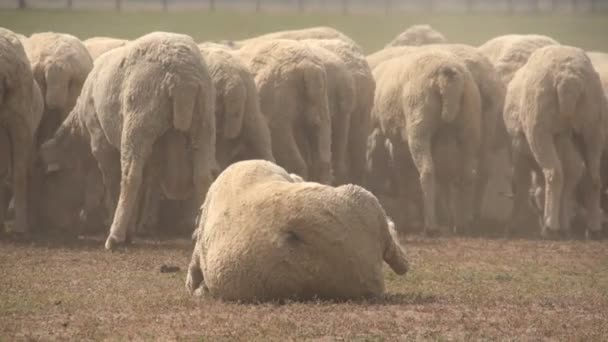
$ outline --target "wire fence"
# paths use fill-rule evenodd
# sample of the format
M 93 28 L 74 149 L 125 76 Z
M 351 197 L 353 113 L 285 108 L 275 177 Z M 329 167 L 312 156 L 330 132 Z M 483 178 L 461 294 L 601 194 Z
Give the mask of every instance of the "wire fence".
M 570 13 L 591 13 L 608 11 L 608 0 L 0 0 L 0 4 L 2 8 L 76 9 L 137 10 L 145 9 L 167 11 L 190 10 L 194 9 L 214 11 L 219 10 L 235 10 L 261 12 L 284 11 L 303 13 L 316 12 L 338 12 L 346 15 L 352 13 L 382 13 L 386 14 L 417 11 L 436 12 L 482 13 L 487 12 L 522 13 L 549 13 L 553 12 Z

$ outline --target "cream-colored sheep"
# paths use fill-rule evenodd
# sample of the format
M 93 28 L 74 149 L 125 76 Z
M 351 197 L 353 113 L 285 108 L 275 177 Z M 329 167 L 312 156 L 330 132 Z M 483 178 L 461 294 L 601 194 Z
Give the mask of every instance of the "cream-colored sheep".
M 413 164 L 419 175 L 423 200 L 425 231 L 429 233 L 434 232 L 439 228 L 436 212 L 436 195 L 437 179 L 451 179 L 452 186 L 457 186 L 455 197 L 459 199 L 458 204 L 460 208 L 455 209 L 455 225 L 460 226 L 468 224 L 472 218 L 473 191 L 481 141 L 481 102 L 478 88 L 471 74 L 463 63 L 451 53 L 434 49 L 423 49 L 406 56 L 392 59 L 381 64 L 373 71 L 377 84 L 375 103 L 372 113 L 373 127 L 381 129 L 382 133 L 392 144 L 394 167 L 400 175 L 396 178 L 399 197 L 405 200 L 412 190 L 407 175 Z
M 479 50 L 494 64 L 504 83 L 506 85 L 512 80 L 514 73 L 525 64 L 531 54 L 537 49 L 549 45 L 557 45 L 560 43 L 549 37 L 541 35 L 529 34 L 522 35 L 518 34 L 510 34 L 496 37 L 488 41 L 479 47 Z
M 206 65 L 194 41 L 186 35 L 155 32 L 144 36 L 122 47 L 109 51 L 98 58 L 75 108 L 50 140 L 42 146 L 41 153 L 49 171 L 55 171 L 56 177 L 46 179 L 47 188 L 53 186 L 53 180 L 60 179 L 75 182 L 79 174 L 63 177 L 77 172 L 76 163 L 90 158 L 91 151 L 101 171 L 110 207 L 115 213 L 105 248 L 110 249 L 129 238 L 135 226 L 139 205 L 142 200 L 138 200 L 140 189 L 159 187 L 169 199 L 192 199 L 194 209 L 199 207 L 212 180 L 212 170 L 215 166 L 215 91 Z M 82 207 L 83 189 L 73 189 L 64 183 L 65 191 L 82 192 L 71 196 L 76 204 L 65 203 L 65 206 Z M 54 215 L 76 215 L 78 210 L 67 212 L 55 209 Z M 53 202 L 53 194 L 48 194 L 46 202 Z
M 384 290 L 383 260 L 399 275 L 408 271 L 408 264 L 401 249 L 393 238 L 389 220 L 375 197 L 363 188 L 353 185 L 335 187 L 300 181 L 278 166 L 268 162 L 255 160 L 236 163 L 224 171 L 212 185 L 203 206 L 199 225 L 194 235 L 195 245 L 185 285 L 191 293 L 200 288 L 214 297 L 232 301 L 262 301 L 296 299 L 303 300 L 315 298 L 339 300 L 381 296 Z
M 481 98 L 481 142 L 474 208 L 474 216 L 476 220 L 481 217 L 482 202 L 492 167 L 492 155 L 502 148 L 508 145 L 509 141 L 502 117 L 502 112 L 505 94 L 505 88 L 498 74 L 490 61 L 475 48 L 471 46 L 460 44 L 432 44 L 427 46 L 417 47 L 393 47 L 382 50 L 368 57 L 376 65 L 390 59 L 424 50 L 439 50 L 448 52 L 454 55 L 465 65 L 470 72 L 478 87 Z M 382 145 L 375 144 L 374 144 L 382 149 Z
M 418 51 L 419 46 L 393 46 L 391 47 L 387 47 L 367 56 L 366 59 L 368 63 L 372 70 L 376 68 L 381 63 L 396 57 L 401 57 L 413 52 Z
M 608 53 L 600 52 L 586 52 L 599 76 L 603 86 L 605 94 L 608 96 Z
M 438 44 L 447 42 L 446 38 L 439 32 L 435 30 L 429 25 L 415 25 L 411 26 L 392 40 L 391 42 L 386 45 L 386 47 L 399 46 L 417 46 L 431 44 Z
M 537 170 L 538 175 L 544 177 L 545 188 L 542 236 L 550 236 L 569 229 L 568 211 L 569 191 L 577 184 L 576 169 L 567 164 L 572 159 L 568 150 L 579 150 L 584 161 L 589 185 L 585 192 L 585 200 L 587 207 L 588 233 L 596 234 L 601 230 L 600 197 L 600 160 L 604 148 L 608 115 L 608 105 L 598 76 L 584 51 L 573 47 L 553 45 L 537 49 L 532 53 L 526 64 L 516 73 L 508 87 L 504 110 L 504 116 L 507 129 L 513 141 L 514 183 L 515 197 L 514 222 L 526 201 L 530 185 L 529 170 Z
M 343 33 L 331 27 L 323 26 L 316 27 L 312 27 L 303 29 L 288 30 L 269 33 L 248 39 L 234 42 L 230 45 L 239 49 L 241 46 L 249 44 L 257 40 L 265 40 L 286 39 L 293 40 L 316 39 L 338 39 L 346 43 L 356 46 L 360 49 L 359 45 L 352 39 Z
M 334 179 L 333 184 L 345 184 L 348 180 L 348 165 L 347 150 L 351 117 L 352 113 L 355 108 L 355 86 L 352 74 L 340 57 L 319 44 L 320 40 L 313 39 L 300 41 L 307 45 L 315 55 L 321 59 L 323 63 L 327 77 L 327 92 L 329 109 L 331 118 L 331 132 L 332 136 L 331 143 L 332 165 Z M 304 158 L 310 160 L 311 156 L 309 155 Z
M 326 183 L 331 182 L 331 119 L 328 106 L 326 74 L 323 63 L 304 43 L 292 40 L 258 40 L 244 46 L 238 51 L 238 55 L 253 73 L 260 98 L 261 109 L 266 118 L 270 128 L 273 153 L 277 163 L 288 170 L 301 176 L 305 179 Z M 301 152 L 308 151 L 311 159 L 308 164 Z
M 216 118 L 216 157 L 222 170 L 237 161 L 249 159 L 261 159 L 275 161 L 272 151 L 271 138 L 266 119 L 262 114 L 255 82 L 252 74 L 239 58 L 232 52 L 228 50 L 198 46 L 207 64 L 216 92 L 215 114 Z
M 351 120 L 349 126 L 349 130 L 347 163 L 349 172 L 349 177 L 346 182 L 354 184 L 363 185 L 366 163 L 366 153 L 367 137 L 370 131 L 370 126 L 371 110 L 373 105 L 376 83 L 369 65 L 366 60 L 361 49 L 357 46 L 343 41 L 339 39 L 320 39 L 315 43 L 329 50 L 339 56 L 346 65 L 348 70 L 351 72 L 355 87 L 355 108 L 351 115 Z
M 84 45 L 88 51 L 92 59 L 95 60 L 101 55 L 106 52 L 115 48 L 123 46 L 128 43 L 129 40 L 106 37 L 94 37 L 83 41 Z
M 28 177 L 34 144 L 34 137 L 42 115 L 42 101 L 39 89 L 33 77 L 30 65 L 19 37 L 9 30 L 0 28 L 0 121 L 0 141 L 2 141 L 2 148 L 0 152 L 0 173 L 1 177 L 0 194 L 0 225 L 4 225 L 5 212 L 8 207 L 8 203 L 4 203 L 6 189 L 5 184 L 8 179 L 12 178 L 13 193 L 15 206 L 15 222 L 13 230 L 19 233 L 24 233 L 29 230 L 28 191 Z
M 55 131 L 67 116 L 75 104 L 85 80 L 93 65 L 93 61 L 85 47 L 79 39 L 71 35 L 50 32 L 32 34 L 26 41 L 24 46 L 36 80 L 44 97 L 45 105 L 45 111 L 38 131 L 37 144 L 41 144 L 53 135 Z

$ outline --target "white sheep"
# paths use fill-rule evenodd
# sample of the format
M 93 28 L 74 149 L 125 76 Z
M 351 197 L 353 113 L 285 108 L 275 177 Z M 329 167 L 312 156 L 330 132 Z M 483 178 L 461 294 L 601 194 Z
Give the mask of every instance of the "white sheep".
M 267 161 L 253 160 L 234 163 L 214 181 L 203 205 L 198 227 L 193 236 L 195 243 L 186 281 L 186 288 L 191 294 L 200 288 L 214 297 L 231 301 L 303 300 L 316 298 L 345 300 L 381 296 L 384 291 L 383 260 L 399 275 L 408 271 L 408 264 L 401 249 L 393 237 L 392 224 L 375 197 L 363 188 L 353 185 L 334 187 L 302 181 L 299 177 L 294 177 L 280 167 Z
M 580 153 L 586 167 L 586 177 L 589 184 L 584 193 L 587 209 L 587 233 L 594 235 L 601 230 L 600 193 L 601 184 L 600 173 L 600 163 L 606 137 L 608 117 L 608 106 L 599 77 L 584 51 L 574 47 L 551 45 L 540 48 L 533 52 L 525 65 L 516 72 L 507 90 L 504 111 L 505 124 L 513 142 L 515 201 L 513 221 L 517 218 L 526 201 L 530 184 L 530 170 L 536 171 L 544 180 L 544 206 L 541 232 L 543 236 L 551 236 L 570 229 L 568 206 L 571 201 L 571 189 L 578 183 L 577 168 L 567 163 L 576 163 L 575 153 Z
M 84 197 L 82 188 L 70 186 L 85 176 L 78 165 L 94 158 L 102 174 L 111 213 L 115 210 L 105 248 L 110 249 L 130 238 L 136 223 L 140 205 L 149 196 L 144 194 L 144 200 L 138 199 L 140 189 L 159 187 L 168 199 L 191 199 L 193 212 L 200 207 L 212 178 L 215 167 L 215 90 L 205 62 L 192 38 L 179 34 L 152 32 L 120 48 L 109 51 L 98 58 L 75 107 L 53 137 L 42 146 L 41 154 L 49 172 L 55 172 L 55 177 L 46 177 L 45 188 L 63 187 L 65 193 L 76 192 L 63 205 L 67 209 L 46 213 L 57 216 L 64 215 L 75 217 Z M 44 191 L 41 196 L 46 204 L 56 205 L 55 194 Z

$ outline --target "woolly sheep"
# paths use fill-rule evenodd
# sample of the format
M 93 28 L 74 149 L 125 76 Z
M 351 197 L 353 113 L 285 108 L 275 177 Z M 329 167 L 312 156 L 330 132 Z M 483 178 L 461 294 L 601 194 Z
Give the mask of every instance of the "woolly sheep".
M 221 171 L 233 163 L 241 160 L 256 159 L 262 159 L 274 162 L 270 133 L 267 122 L 261 111 L 255 82 L 251 73 L 243 63 L 233 52 L 214 43 L 199 44 L 199 48 L 205 60 L 216 91 L 215 108 L 216 130 L 216 157 Z M 162 204 L 153 202 L 146 206 L 148 210 L 137 224 L 136 231 L 146 231 L 151 227 L 169 225 L 180 228 L 192 229 L 191 222 L 192 217 L 184 215 L 181 203 L 171 203 L 164 200 Z M 158 201 L 160 194 L 151 194 L 150 201 Z
M 30 65 L 19 37 L 9 30 L 0 28 L 0 119 L 3 123 L 0 128 L 0 139 L 2 147 L 0 153 L 0 175 L 2 176 L 0 190 L 0 224 L 4 225 L 5 212 L 8 207 L 5 184 L 9 177 L 12 176 L 12 180 L 15 209 L 15 223 L 12 231 L 20 233 L 25 233 L 29 231 L 28 189 L 30 185 L 28 181 L 28 174 L 31 166 L 30 162 L 34 145 L 34 139 L 42 114 L 43 107 L 40 91 L 33 77 Z
M 370 126 L 371 112 L 373 105 L 376 83 L 369 65 L 366 60 L 361 49 L 357 46 L 343 41 L 339 39 L 318 39 L 316 44 L 325 48 L 339 56 L 345 64 L 347 68 L 351 73 L 354 82 L 356 99 L 355 100 L 355 107 L 351 115 L 351 120 L 349 126 L 349 132 L 347 162 L 349 173 L 348 178 L 345 183 L 349 183 L 363 185 L 366 163 L 366 153 L 367 137 L 370 131 Z
M 26 41 L 24 46 L 36 80 L 44 97 L 45 111 L 38 132 L 37 141 L 38 145 L 50 138 L 74 106 L 79 95 L 84 82 L 93 65 L 93 62 L 88 52 L 80 40 L 72 35 L 50 32 L 32 34 Z
M 331 27 L 321 26 L 313 27 L 301 29 L 280 31 L 266 34 L 244 40 L 233 42 L 233 46 L 238 48 L 244 45 L 250 44 L 252 42 L 258 40 L 267 40 L 286 39 L 293 40 L 316 39 L 337 39 L 360 48 L 358 44 L 352 39 L 343 33 Z
M 248 159 L 262 159 L 274 162 L 270 137 L 270 132 L 265 118 L 261 112 L 255 81 L 252 74 L 239 58 L 230 51 L 214 48 L 202 48 L 198 46 L 208 66 L 216 91 L 216 103 L 215 107 L 216 125 L 216 157 L 222 170 L 236 161 Z
M 390 42 L 385 47 L 400 46 L 417 46 L 431 44 L 436 44 L 443 43 L 447 42 L 446 38 L 439 32 L 435 30 L 429 25 L 413 25 L 401 33 Z
M 93 37 L 82 42 L 88 51 L 93 61 L 97 59 L 100 55 L 106 52 L 115 48 L 123 46 L 128 43 L 128 40 L 106 37 Z
M 567 164 L 571 158 L 567 150 L 574 150 L 573 145 L 578 147 L 586 166 L 586 176 L 589 185 L 585 192 L 586 209 L 588 214 L 587 233 L 593 235 L 601 230 L 600 193 L 601 184 L 600 175 L 600 163 L 605 141 L 608 107 L 599 78 L 585 52 L 578 48 L 556 45 L 551 45 L 540 48 L 533 52 L 525 65 L 517 71 L 508 87 L 505 103 L 504 117 L 507 129 L 513 141 L 515 208 L 513 214 L 513 222 L 517 218 L 526 199 L 530 183 L 530 170 L 537 170 L 538 175 L 544 178 L 545 187 L 544 203 L 541 234 L 546 238 L 570 229 L 569 215 L 564 213 L 568 206 L 563 203 L 571 201 L 566 192 L 578 181 L 570 174 L 573 166 Z
M 334 174 L 334 184 L 342 184 L 346 183 L 348 179 L 347 150 L 351 117 L 353 111 L 355 106 L 355 87 L 353 78 L 342 59 L 319 44 L 319 40 L 302 40 L 301 42 L 307 45 L 311 50 L 323 63 L 327 77 L 327 88 L 329 103 L 328 102 L 331 119 L 331 132 L 332 136 L 331 143 L 332 167 Z
M 475 48 L 471 46 L 460 44 L 432 44 L 421 47 L 393 47 L 382 50 L 368 57 L 368 62 L 371 58 L 373 64 L 377 65 L 387 60 L 414 53 L 423 50 L 436 50 L 447 51 L 463 62 L 471 74 L 478 87 L 481 99 L 481 144 L 474 207 L 474 218 L 479 219 L 481 215 L 482 203 L 490 174 L 492 163 L 491 157 L 498 150 L 508 145 L 508 137 L 502 116 L 505 93 L 505 89 L 499 76 L 490 61 Z
M 273 153 L 277 163 L 292 173 L 296 173 L 306 179 L 328 184 L 331 180 L 331 119 L 328 106 L 326 73 L 322 61 L 303 43 L 291 40 L 259 40 L 246 45 L 238 51 L 238 55 L 253 73 L 260 98 L 261 109 L 266 118 L 270 128 Z M 308 164 L 301 152 L 308 151 L 311 159 Z
M 587 54 L 590 59 L 602 82 L 603 88 L 606 95 L 608 96 L 608 53 L 598 52 L 587 52 Z
M 407 175 L 412 163 L 420 176 L 420 186 L 422 190 L 425 232 L 434 234 L 439 228 L 436 212 L 436 190 L 438 178 L 448 178 L 458 183 L 460 194 L 459 209 L 454 211 L 458 216 L 455 220 L 457 226 L 465 225 L 472 219 L 473 187 L 481 142 L 481 101 L 477 86 L 466 66 L 452 54 L 434 49 L 418 51 L 409 55 L 384 62 L 373 71 L 377 84 L 375 103 L 372 113 L 373 127 L 382 129 L 382 134 L 391 141 L 396 172 Z M 399 176 L 396 181 L 400 198 L 406 198 L 410 190 L 407 176 Z M 435 150 L 445 150 L 450 147 L 449 153 L 443 152 L 439 154 L 450 160 L 443 162 L 443 158 L 436 158 Z
M 54 179 L 74 182 L 79 175 L 63 176 L 76 172 L 75 162 L 89 160 L 91 152 L 101 171 L 111 211 L 116 209 L 105 247 L 109 249 L 131 237 L 140 203 L 137 198 L 140 190 L 159 186 L 169 199 L 191 199 L 194 209 L 199 207 L 212 179 L 212 172 L 215 167 L 215 118 L 214 114 L 215 92 L 207 67 L 194 41 L 189 36 L 154 31 L 122 47 L 112 50 L 99 57 L 85 84 L 77 105 L 52 138 L 42 146 L 41 153 L 48 170 L 55 171 L 55 178 L 46 178 L 47 187 L 51 187 Z M 82 206 L 82 196 L 71 195 L 76 199 L 75 207 Z M 53 193 L 46 197 L 45 203 L 53 202 Z
M 213 183 L 203 206 L 199 225 L 194 235 L 195 245 L 185 285 L 191 294 L 200 288 L 216 298 L 231 301 L 303 300 L 316 298 L 341 300 L 381 296 L 384 291 L 383 261 L 387 262 L 396 274 L 405 274 L 408 269 L 408 264 L 401 249 L 393 238 L 392 225 L 376 198 L 363 188 L 353 185 L 334 187 L 294 179 L 283 168 L 265 161 L 254 160 L 235 163 L 223 172 Z
M 536 49 L 549 45 L 559 45 L 559 42 L 547 36 L 531 34 L 521 35 L 513 34 L 496 37 L 488 41 L 479 47 L 480 52 L 486 56 L 495 66 L 505 85 L 509 83 L 516 71 L 524 65 L 530 56 Z

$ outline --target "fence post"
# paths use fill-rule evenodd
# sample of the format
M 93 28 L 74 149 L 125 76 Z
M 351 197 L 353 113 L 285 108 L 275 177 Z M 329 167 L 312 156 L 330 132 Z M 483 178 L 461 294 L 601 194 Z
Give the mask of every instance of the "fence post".
M 215 10 L 215 0 L 209 0 L 209 11 L 214 12 Z
M 261 0 L 256 0 L 255 11 L 257 13 L 261 12 L 262 8 L 261 4 Z
M 509 15 L 513 15 L 515 10 L 514 9 L 514 5 L 513 0 L 508 0 L 507 3 L 508 4 L 508 8 L 507 10 Z
M 392 8 L 392 1 L 390 0 L 385 0 L 384 3 L 384 11 L 386 16 L 390 15 L 390 12 Z
M 66 5 L 68 9 L 72 9 L 73 5 L 73 1 L 71 0 L 67 0 L 67 1 Z
M 304 0 L 298 0 L 297 3 L 298 11 L 299 13 L 303 13 L 304 11 Z
M 162 10 L 163 12 L 167 12 L 168 10 L 168 0 L 161 0 Z
M 116 0 L 115 2 L 115 6 L 116 10 L 120 12 L 122 8 L 122 0 Z

